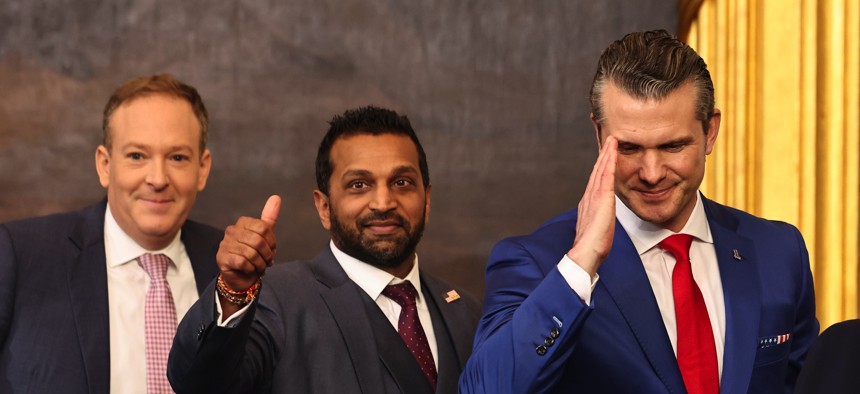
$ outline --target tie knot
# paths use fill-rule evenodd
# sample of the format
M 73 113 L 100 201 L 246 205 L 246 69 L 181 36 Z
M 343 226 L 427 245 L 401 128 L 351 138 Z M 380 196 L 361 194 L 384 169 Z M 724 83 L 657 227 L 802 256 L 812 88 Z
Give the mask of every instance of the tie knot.
M 687 234 L 675 234 L 666 238 L 658 244 L 660 247 L 674 256 L 677 261 L 690 261 L 689 252 L 693 237 Z
M 172 260 L 164 254 L 153 254 L 148 253 L 141 255 L 138 259 L 138 263 L 148 274 L 151 280 L 165 279 L 168 265 Z
M 414 305 L 417 296 L 417 292 L 413 285 L 408 281 L 395 285 L 389 285 L 383 290 L 382 294 L 398 303 L 401 307 L 405 307 L 407 305 Z

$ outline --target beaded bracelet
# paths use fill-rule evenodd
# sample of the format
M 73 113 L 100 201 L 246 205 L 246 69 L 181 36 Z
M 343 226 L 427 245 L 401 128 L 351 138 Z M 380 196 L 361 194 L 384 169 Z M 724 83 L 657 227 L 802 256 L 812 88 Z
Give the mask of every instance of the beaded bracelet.
M 224 281 L 221 275 L 219 275 L 216 286 L 217 293 L 229 302 L 241 306 L 246 305 L 258 297 L 262 284 L 261 279 L 258 279 L 251 287 L 244 291 L 237 291 L 230 289 L 228 285 Z

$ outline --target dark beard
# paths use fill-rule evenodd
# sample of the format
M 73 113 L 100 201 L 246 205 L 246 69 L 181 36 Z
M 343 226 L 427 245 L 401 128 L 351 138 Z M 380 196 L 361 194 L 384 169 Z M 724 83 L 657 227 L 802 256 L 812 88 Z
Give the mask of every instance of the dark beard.
M 330 234 L 335 245 L 343 252 L 363 262 L 384 270 L 398 267 L 411 258 L 423 234 L 425 223 L 423 217 L 414 227 L 407 221 L 399 215 L 393 212 L 381 213 L 377 212 L 369 214 L 356 220 L 355 227 L 347 228 L 339 220 L 330 208 Z M 384 239 L 392 243 L 387 246 L 382 246 L 380 240 L 368 239 L 361 230 L 370 222 L 380 220 L 396 220 L 401 227 L 405 229 L 406 234 Z

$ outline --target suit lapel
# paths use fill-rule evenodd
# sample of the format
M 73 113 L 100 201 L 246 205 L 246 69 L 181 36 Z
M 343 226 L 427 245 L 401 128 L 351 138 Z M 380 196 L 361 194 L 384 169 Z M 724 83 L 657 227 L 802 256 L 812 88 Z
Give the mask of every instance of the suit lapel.
M 351 360 L 362 392 L 367 393 L 375 393 L 382 392 L 384 386 L 379 365 L 374 333 L 369 322 L 361 296 L 367 298 L 349 278 L 339 265 L 328 247 L 315 259 L 312 264 L 312 269 L 316 278 L 329 288 L 321 292 L 321 296 L 337 324 Z
M 198 294 L 202 294 L 205 289 L 213 280 L 218 273 L 216 258 L 219 243 L 213 243 L 211 238 L 202 230 L 197 229 L 202 225 L 187 220 L 182 227 L 182 234 L 181 239 L 191 262 L 197 287 Z
M 80 254 L 68 261 L 67 270 L 71 303 L 90 392 L 108 392 L 110 372 L 109 335 L 109 320 L 106 263 L 104 243 L 104 215 L 106 207 L 106 200 L 83 211 L 82 216 L 69 238 L 80 250 Z
M 605 288 L 623 316 L 655 372 L 670 392 L 685 392 L 684 385 L 673 349 L 642 262 L 632 242 L 620 223 L 616 222 L 615 236 L 610 254 L 599 270 L 600 279 L 597 286 Z
M 748 389 L 756 353 L 760 319 L 761 301 L 758 271 L 756 265 L 756 251 L 753 243 L 750 239 L 739 236 L 736 232 L 738 223 L 736 218 L 728 211 L 717 204 L 703 198 L 709 222 L 719 266 L 725 302 L 726 327 L 721 392 L 726 393 L 746 392 Z
M 460 373 L 464 368 L 472 347 L 472 335 L 465 335 L 461 333 L 471 333 L 475 332 L 475 327 L 470 325 L 475 319 L 464 299 L 460 299 L 449 302 L 445 301 L 446 293 L 453 290 L 431 276 L 421 273 L 422 287 L 426 299 L 433 304 L 430 308 L 437 310 L 440 316 L 433 316 L 433 322 L 434 332 L 437 339 L 437 349 L 439 360 L 437 387 L 441 388 L 446 387 L 449 381 L 453 381 L 453 387 L 456 387 Z M 454 348 L 448 350 L 441 338 L 449 339 Z M 453 353 L 451 358 L 443 357 L 445 350 Z M 457 364 L 447 365 L 441 361 L 449 359 Z
M 445 300 L 448 292 L 452 290 L 450 286 L 446 286 L 434 277 L 421 273 L 421 279 L 422 289 L 425 289 L 424 294 L 437 308 L 442 319 L 433 319 L 433 331 L 438 332 L 443 329 L 447 331 L 453 345 L 455 354 L 458 364 L 456 369 L 448 369 L 457 372 L 455 379 L 459 379 L 459 371 L 466 367 L 466 362 L 472 352 L 472 335 L 461 335 L 465 332 L 473 333 L 476 327 L 469 325 L 476 319 L 463 298 L 449 302 Z

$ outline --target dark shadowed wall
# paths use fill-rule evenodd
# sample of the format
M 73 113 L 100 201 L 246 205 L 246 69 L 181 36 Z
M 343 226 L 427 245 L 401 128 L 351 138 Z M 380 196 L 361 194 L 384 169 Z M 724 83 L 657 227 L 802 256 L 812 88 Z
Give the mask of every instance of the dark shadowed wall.
M 199 197 L 191 218 L 223 228 L 241 215 L 258 215 L 269 193 L 286 198 L 278 224 L 279 261 L 313 257 L 327 244 L 327 232 L 320 226 L 312 202 L 314 156 L 330 117 L 348 108 L 370 104 L 389 107 L 409 116 L 427 151 L 433 185 L 431 219 L 419 250 L 422 267 L 482 295 L 485 261 L 494 243 L 505 237 L 525 233 L 556 214 L 576 206 L 596 155 L 596 144 L 588 118 L 587 95 L 598 55 L 606 45 L 631 30 L 676 27 L 676 1 L 664 0 L 394 1 L 390 0 L 186 1 L 6 0 L 0 3 L 0 221 L 80 208 L 104 197 L 94 169 L 94 151 L 101 138 L 101 112 L 112 90 L 128 78 L 167 71 L 198 88 L 210 110 L 213 171 L 207 188 Z

